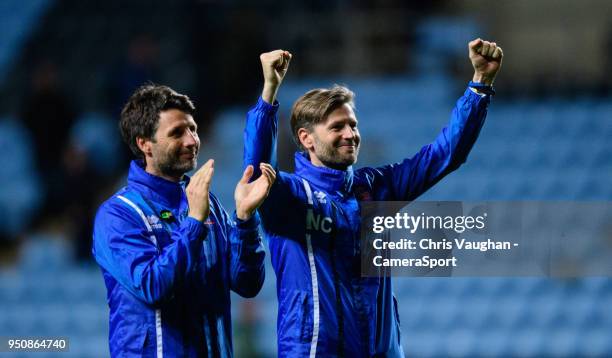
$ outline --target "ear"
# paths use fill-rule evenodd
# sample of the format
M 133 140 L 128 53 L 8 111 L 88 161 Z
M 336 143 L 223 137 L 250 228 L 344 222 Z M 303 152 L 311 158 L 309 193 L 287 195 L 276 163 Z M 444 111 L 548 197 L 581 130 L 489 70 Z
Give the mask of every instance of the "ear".
M 136 143 L 139 149 L 144 153 L 145 157 L 150 157 L 152 154 L 152 144 L 151 140 L 143 138 L 144 137 L 137 137 L 136 139 Z
M 314 139 L 311 132 L 309 131 L 305 128 L 299 128 L 297 134 L 297 136 L 303 148 L 304 148 L 309 151 L 314 148 Z

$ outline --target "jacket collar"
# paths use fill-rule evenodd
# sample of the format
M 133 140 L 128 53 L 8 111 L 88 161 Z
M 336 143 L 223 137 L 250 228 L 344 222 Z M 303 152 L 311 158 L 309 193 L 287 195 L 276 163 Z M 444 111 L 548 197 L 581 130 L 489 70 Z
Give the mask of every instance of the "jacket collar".
M 151 174 L 145 171 L 145 166 L 143 160 L 133 160 L 130 165 L 127 181 L 128 181 L 128 186 L 135 189 L 142 194 L 145 198 L 150 199 L 163 205 L 172 208 L 179 208 L 185 188 L 189 181 L 189 177 L 186 175 L 183 176 L 183 180 L 177 183 L 165 179 Z
M 352 167 L 347 168 L 347 170 L 338 170 L 325 167 L 319 167 L 312 164 L 307 153 L 303 152 L 295 152 L 295 172 L 296 174 L 328 192 L 332 193 L 336 192 L 347 193 L 351 191 L 353 180 L 353 171 Z

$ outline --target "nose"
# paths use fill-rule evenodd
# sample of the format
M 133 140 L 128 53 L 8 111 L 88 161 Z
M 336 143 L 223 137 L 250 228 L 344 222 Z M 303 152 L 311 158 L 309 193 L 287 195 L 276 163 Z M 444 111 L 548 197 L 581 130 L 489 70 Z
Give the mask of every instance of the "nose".
M 183 137 L 183 142 L 185 147 L 190 147 L 197 146 L 199 143 L 199 138 L 197 132 L 189 130 L 187 130 L 185 135 Z
M 352 128 L 352 127 L 347 125 L 344 129 L 342 134 L 344 139 L 353 139 L 357 136 L 356 129 Z

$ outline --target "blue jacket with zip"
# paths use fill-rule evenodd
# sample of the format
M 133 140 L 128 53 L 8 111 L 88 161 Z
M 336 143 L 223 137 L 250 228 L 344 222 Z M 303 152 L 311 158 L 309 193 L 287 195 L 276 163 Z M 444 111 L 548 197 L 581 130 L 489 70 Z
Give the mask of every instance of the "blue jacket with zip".
M 253 297 L 260 291 L 264 280 L 264 250 L 258 233 L 259 219 L 257 214 L 245 222 L 228 215 L 216 197 L 210 193 L 210 214 L 203 223 L 188 216 L 188 203 L 184 190 L 189 180 L 188 176 L 178 184 L 150 174 L 144 170 L 142 161 L 132 161 L 128 176 L 128 184 L 101 205 L 95 219 L 94 231 L 93 256 L 101 268 L 107 289 L 107 301 L 110 309 L 109 342 L 111 357 L 232 357 L 230 305 L 230 289 L 244 297 Z
M 373 168 L 367 167 L 355 170 L 351 167 L 344 171 L 314 166 L 306 153 L 295 153 L 295 173 L 279 172 L 268 198 L 260 209 L 263 229 L 268 242 L 273 267 L 276 273 L 278 302 L 277 335 L 279 357 L 404 357 L 400 337 L 399 315 L 390 277 L 364 278 L 360 276 L 360 201 L 412 201 L 465 161 L 485 121 L 490 95 L 478 94 L 468 88 L 456 104 L 449 123 L 434 140 L 413 156 L 398 163 Z M 256 169 L 259 162 L 268 162 L 276 166 L 277 111 L 278 103 L 271 105 L 260 99 L 248 113 L 244 135 L 244 165 L 254 165 Z

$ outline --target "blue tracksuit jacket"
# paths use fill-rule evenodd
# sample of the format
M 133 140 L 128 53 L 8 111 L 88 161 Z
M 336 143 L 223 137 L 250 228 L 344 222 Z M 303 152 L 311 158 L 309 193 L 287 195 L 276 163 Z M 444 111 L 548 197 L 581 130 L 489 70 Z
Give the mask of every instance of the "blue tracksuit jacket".
M 390 277 L 364 278 L 360 277 L 360 202 L 365 200 L 388 201 L 412 201 L 464 162 L 478 135 L 486 117 L 490 96 L 476 94 L 468 88 L 456 104 L 449 123 L 432 143 L 425 146 L 414 156 L 399 163 L 373 168 L 341 171 L 312 165 L 305 153 L 295 153 L 295 173 L 280 172 L 267 200 L 260 209 L 264 231 L 268 241 L 273 266 L 277 279 L 278 312 L 277 327 L 278 357 L 374 357 L 403 357 L 397 303 L 393 295 Z M 278 104 L 269 105 L 260 98 L 256 106 L 248 112 L 244 138 L 244 165 L 253 164 L 256 168 L 259 162 L 276 163 L 277 112 Z
M 252 297 L 258 293 L 264 281 L 264 249 L 258 234 L 259 218 L 255 216 L 247 221 L 230 218 L 214 195 L 210 194 L 210 216 L 202 223 L 187 216 L 188 205 L 184 189 L 188 182 L 174 183 L 147 173 L 141 161 L 132 161 L 128 177 L 128 185 L 102 204 L 95 218 L 93 254 L 102 271 L 107 289 L 107 299 L 110 309 L 110 324 L 109 341 L 111 356 L 119 357 L 232 357 L 230 306 L 230 289 L 244 297 Z

